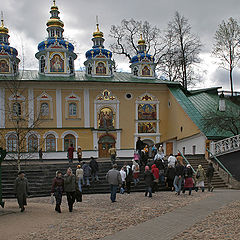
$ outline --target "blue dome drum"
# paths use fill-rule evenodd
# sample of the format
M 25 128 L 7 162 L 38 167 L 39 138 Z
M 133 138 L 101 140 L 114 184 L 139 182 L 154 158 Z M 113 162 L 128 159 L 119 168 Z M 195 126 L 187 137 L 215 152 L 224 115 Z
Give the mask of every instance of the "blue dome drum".
M 64 27 L 64 23 L 60 20 L 58 7 L 56 5 L 56 1 L 54 0 L 53 5 L 50 12 L 51 16 L 47 23 L 47 28 L 48 36 L 47 40 L 41 42 L 38 46 L 38 52 L 35 56 L 39 61 L 39 74 L 43 75 L 60 76 L 66 76 L 66 77 L 74 75 L 74 60 L 78 57 L 74 52 L 74 46 L 63 38 Z

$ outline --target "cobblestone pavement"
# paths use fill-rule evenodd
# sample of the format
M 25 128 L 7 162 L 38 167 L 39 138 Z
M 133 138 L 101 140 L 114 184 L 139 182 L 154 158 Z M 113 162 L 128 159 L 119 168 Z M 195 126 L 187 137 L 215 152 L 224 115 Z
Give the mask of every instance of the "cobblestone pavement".
M 173 192 L 159 192 L 154 194 L 152 199 L 144 197 L 144 193 L 132 193 L 129 195 L 117 195 L 117 203 L 110 203 L 109 194 L 87 195 L 83 195 L 83 202 L 75 204 L 73 213 L 69 213 L 67 207 L 66 198 L 63 199 L 62 208 L 63 212 L 59 214 L 54 211 L 54 206 L 50 205 L 50 198 L 40 198 L 28 199 L 28 205 L 25 213 L 20 213 L 15 200 L 7 200 L 5 209 L 0 211 L 13 211 L 17 213 L 13 214 L 0 216 L 0 226 L 1 240 L 38 240 L 59 239 L 68 240 L 72 239 L 77 240 L 87 240 L 98 239 L 115 233 L 130 226 L 134 226 L 172 211 L 187 205 L 193 202 L 197 202 L 206 198 L 215 193 L 195 193 L 191 196 L 185 195 L 176 196 Z
M 211 214 L 205 219 L 203 221 L 199 222 L 175 237 L 174 240 L 183 240 L 202 239 L 206 240 L 210 239 L 225 240 L 240 240 L 240 233 L 239 229 L 240 223 L 240 201 L 236 201 L 228 205 Z

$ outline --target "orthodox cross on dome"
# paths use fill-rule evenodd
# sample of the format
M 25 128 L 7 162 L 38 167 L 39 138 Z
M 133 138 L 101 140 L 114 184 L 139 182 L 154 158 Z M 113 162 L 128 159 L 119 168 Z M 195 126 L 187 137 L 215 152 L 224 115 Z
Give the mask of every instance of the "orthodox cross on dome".
M 1 11 L 1 27 L 4 27 L 4 22 L 3 15 L 3 11 Z
M 53 6 L 56 6 L 56 0 L 53 0 Z

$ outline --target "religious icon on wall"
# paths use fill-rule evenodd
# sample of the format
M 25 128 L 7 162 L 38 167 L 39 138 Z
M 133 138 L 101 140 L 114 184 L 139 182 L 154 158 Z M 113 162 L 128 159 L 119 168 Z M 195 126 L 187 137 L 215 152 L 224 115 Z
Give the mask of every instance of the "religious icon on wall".
M 138 123 L 138 133 L 156 133 L 156 123 L 154 122 L 145 122 L 141 123 Z
M 100 112 L 98 118 L 98 126 L 99 128 L 108 129 L 114 128 L 114 116 L 113 111 L 109 108 L 102 108 Z
M 145 76 L 150 76 L 150 68 L 146 66 L 142 69 L 142 75 Z
M 139 104 L 138 107 L 138 120 L 155 120 L 157 119 L 156 108 L 156 104 Z
M 106 74 L 106 68 L 103 62 L 99 62 L 97 65 L 96 70 L 96 74 L 101 74 L 99 75 L 103 74 Z
M 56 53 L 50 61 L 50 71 L 53 72 L 64 72 L 64 62 L 61 57 L 61 56 L 57 54 Z
M 7 61 L 5 60 L 0 60 L 0 71 L 1 73 L 5 73 L 9 72 L 9 65 Z

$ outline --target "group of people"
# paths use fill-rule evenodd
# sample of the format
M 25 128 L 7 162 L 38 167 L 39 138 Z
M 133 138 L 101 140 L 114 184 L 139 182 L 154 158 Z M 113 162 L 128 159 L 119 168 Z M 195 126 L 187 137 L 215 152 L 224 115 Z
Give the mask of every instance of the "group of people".
M 132 181 L 136 187 L 140 181 L 139 176 L 141 171 L 144 172 L 143 176 L 146 188 L 145 191 L 145 196 L 152 197 L 153 192 L 158 191 L 158 186 L 166 186 L 178 195 L 182 192 L 189 191 L 189 195 L 191 195 L 192 189 L 198 191 L 200 187 L 203 193 L 205 188 L 204 182 L 207 178 L 208 184 L 208 190 L 213 192 L 213 187 L 211 183 L 214 172 L 213 164 L 209 163 L 206 173 L 200 164 L 195 173 L 190 164 L 184 165 L 183 158 L 180 153 L 176 157 L 171 154 L 168 158 L 165 157 L 163 147 L 161 144 L 157 149 L 155 145 L 152 148 L 152 159 L 145 158 L 145 155 L 148 151 L 148 147 L 143 145 L 139 137 L 136 145 L 137 149 L 132 160 L 132 164 L 125 162 L 119 171 L 117 170 L 118 166 L 115 163 L 116 155 L 116 151 L 112 150 L 111 158 L 113 168 L 107 172 L 106 179 L 110 186 L 111 194 L 110 198 L 112 202 L 116 202 L 116 195 L 119 188 L 121 194 L 130 193 Z M 79 157 L 79 163 L 74 176 L 72 169 L 68 168 L 64 177 L 61 171 L 57 171 L 52 184 L 51 195 L 55 196 L 56 202 L 55 210 L 61 214 L 61 208 L 62 196 L 64 192 L 66 193 L 69 210 L 72 213 L 74 201 L 82 202 L 82 186 L 90 187 L 90 177 L 93 183 L 96 181 L 99 182 L 98 171 L 99 173 L 99 166 L 97 161 L 92 156 L 89 162 L 82 162 L 82 152 Z M 19 172 L 18 176 L 15 182 L 15 191 L 21 211 L 25 210 L 26 201 L 29 191 L 28 182 L 24 175 L 24 172 Z M 68 152 L 68 156 L 73 159 L 73 146 L 71 146 L 71 151 Z

